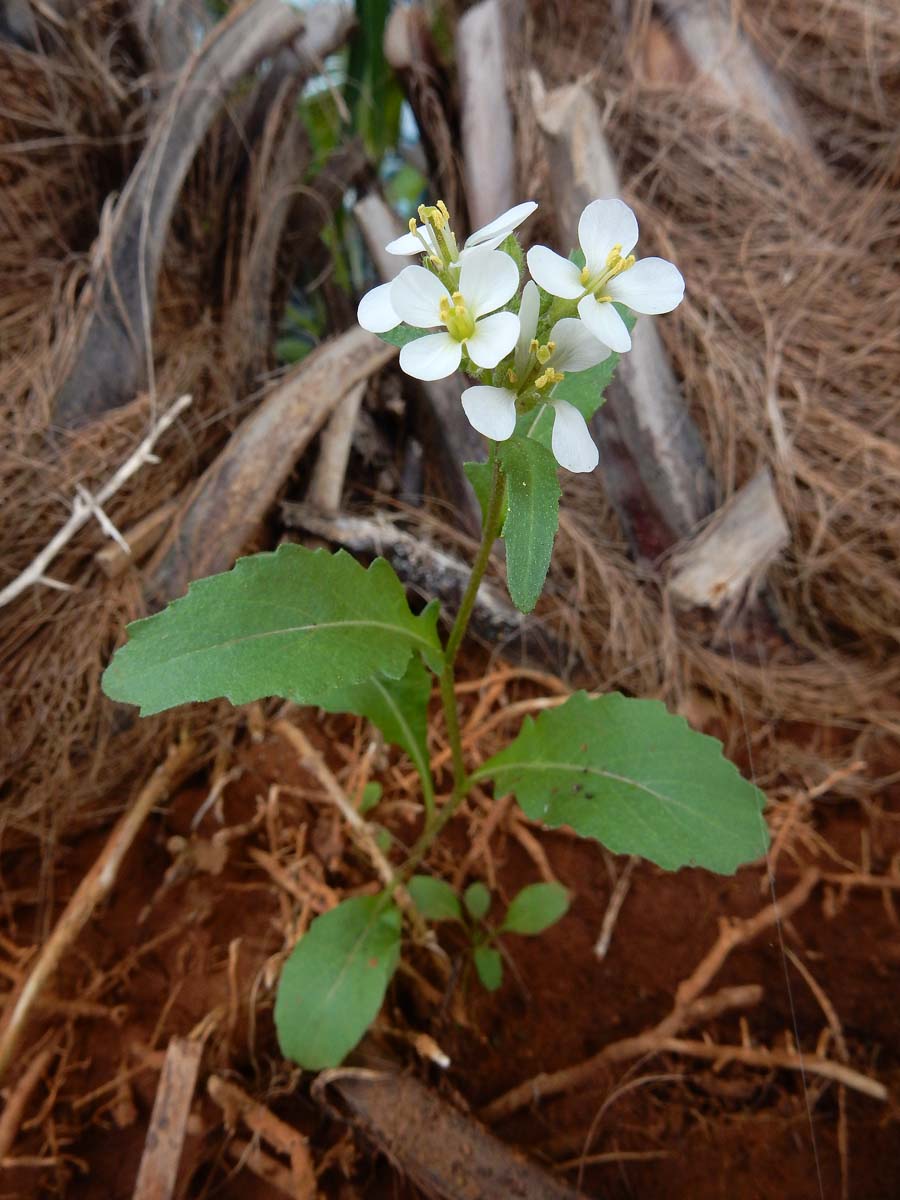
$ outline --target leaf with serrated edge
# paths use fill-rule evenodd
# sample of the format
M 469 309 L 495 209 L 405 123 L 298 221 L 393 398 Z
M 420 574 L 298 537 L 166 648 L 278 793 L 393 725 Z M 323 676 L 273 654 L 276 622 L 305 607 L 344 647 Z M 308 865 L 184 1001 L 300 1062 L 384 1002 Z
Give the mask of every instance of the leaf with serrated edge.
M 523 888 L 510 903 L 500 932 L 513 933 L 530 936 L 539 934 L 561 919 L 569 908 L 569 893 L 563 886 L 557 883 L 542 882 L 529 885 Z
M 318 704 L 329 712 L 347 712 L 366 717 L 375 724 L 389 742 L 402 747 L 410 756 L 430 797 L 433 792 L 427 745 L 427 707 L 432 688 L 432 678 L 417 655 L 413 655 L 402 679 L 394 680 L 378 675 L 358 684 L 329 692 Z
M 510 596 L 517 608 L 525 614 L 532 611 L 542 591 L 549 567 L 558 524 L 558 512 L 560 492 L 556 462 L 552 454 L 535 440 L 515 438 L 502 444 L 499 451 L 503 471 L 507 481 L 508 511 L 503 531 L 506 548 L 507 584 Z
M 338 1066 L 359 1041 L 378 1012 L 400 956 L 401 918 L 398 909 L 381 895 L 356 897 L 346 900 L 314 920 L 285 963 L 279 983 L 274 1015 L 281 1053 L 306 1069 L 315 1070 Z
M 378 672 L 393 679 L 404 675 L 412 652 L 420 650 L 433 670 L 441 670 L 442 655 L 436 627 L 437 609 L 432 604 L 416 617 L 409 608 L 402 583 L 385 559 L 376 559 L 367 570 L 345 552 L 312 551 L 295 544 L 283 544 L 277 551 L 241 559 L 231 571 L 192 583 L 187 595 L 160 613 L 128 625 L 129 642 L 118 651 L 103 677 L 103 689 L 111 699 L 140 705 L 144 716 L 187 702 L 226 697 L 235 705 L 274 695 L 303 704 L 316 704 L 333 689 L 356 684 Z
M 426 920 L 462 920 L 462 912 L 458 897 L 451 886 L 444 880 L 434 877 L 422 875 L 415 875 L 408 881 L 407 888 L 416 906 Z
M 740 864 L 762 856 L 768 845 L 768 834 L 761 813 L 764 797 L 723 755 L 720 742 L 691 730 L 684 718 L 669 713 L 660 701 L 628 699 L 617 693 L 593 699 L 579 691 L 558 708 L 544 712 L 534 721 L 527 717 L 517 738 L 472 775 L 471 782 L 493 779 L 497 794 L 512 792 L 528 817 L 552 827 L 568 824 L 581 835 L 596 838 L 615 853 L 640 855 L 671 871 L 685 865 L 701 866 L 723 874 L 733 873 Z

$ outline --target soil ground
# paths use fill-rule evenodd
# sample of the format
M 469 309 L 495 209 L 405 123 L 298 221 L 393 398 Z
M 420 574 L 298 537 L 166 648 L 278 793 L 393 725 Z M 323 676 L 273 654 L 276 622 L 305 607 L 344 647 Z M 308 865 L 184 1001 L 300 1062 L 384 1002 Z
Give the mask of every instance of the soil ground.
M 168 1039 L 206 1027 L 204 1068 L 234 1079 L 311 1139 L 323 1196 L 419 1196 L 361 1136 L 311 1098 L 306 1081 L 289 1072 L 278 1054 L 271 1014 L 273 969 L 284 944 L 284 920 L 299 904 L 272 875 L 272 788 L 277 788 L 277 835 L 281 848 L 303 837 L 305 874 L 342 893 L 366 879 L 290 747 L 268 729 L 237 747 L 232 765 L 238 775 L 192 833 L 191 823 L 208 794 L 208 782 L 198 777 L 151 817 L 128 859 L 113 897 L 85 932 L 56 985 L 57 994 L 103 1006 L 96 1017 L 69 1023 L 57 1088 L 16 1150 L 59 1155 L 55 1169 L 6 1171 L 0 1197 L 64 1195 L 82 1200 L 117 1200 L 131 1195 Z M 749 917 L 789 890 L 812 859 L 834 877 L 883 868 L 900 853 L 900 788 L 874 806 L 818 798 L 800 825 L 811 837 L 786 839 L 772 879 L 758 864 L 729 879 L 690 869 L 669 875 L 643 863 L 635 871 L 605 960 L 592 953 L 621 861 L 560 831 L 532 831 L 552 873 L 575 893 L 569 914 L 542 938 L 505 938 L 505 985 L 492 996 L 475 981 L 459 936 L 441 934 L 454 965 L 452 990 L 436 997 L 412 978 L 398 976 L 378 1025 L 362 1048 L 362 1061 L 400 1064 L 473 1113 L 523 1080 L 581 1062 L 611 1042 L 640 1032 L 666 1016 L 676 990 L 713 944 L 722 916 Z M 842 1164 L 854 1200 L 883 1200 L 900 1194 L 897 1109 L 818 1078 L 659 1054 L 598 1072 L 590 1084 L 522 1110 L 495 1127 L 500 1136 L 555 1169 L 586 1195 L 612 1200 L 805 1198 L 841 1196 Z M 889 892 L 824 883 L 792 918 L 731 955 L 715 985 L 760 984 L 764 1002 L 706 1024 L 698 1033 L 715 1043 L 836 1050 L 821 1039 L 832 1018 L 840 1021 L 851 1065 L 880 1079 L 894 1096 L 900 1089 L 900 940 Z M 281 1193 L 234 1165 L 220 1111 L 207 1097 L 195 1099 L 180 1173 L 184 1196 L 275 1197 Z M 507 820 L 463 879 L 485 878 L 501 902 L 538 877 L 539 852 L 522 843 Z M 54 888 L 61 907 L 101 850 L 108 831 L 97 828 L 62 852 Z M 448 849 L 434 867 L 451 877 L 484 818 L 476 811 L 452 824 Z M 428 1031 L 452 1062 L 446 1072 L 417 1058 L 408 1042 L 420 1031 Z M 24 854 L 6 878 L 7 896 L 22 895 L 39 865 Z M 28 909 L 13 901 L 12 935 L 23 944 L 32 940 Z M 302 709 L 293 716 L 324 749 L 327 740 L 315 713 Z M 406 843 L 416 832 L 408 817 L 374 813 Z M 830 1015 L 792 964 L 791 954 L 801 958 L 831 1006 Z M 234 831 L 224 854 L 211 851 L 215 833 Z M 428 977 L 427 956 L 415 966 Z

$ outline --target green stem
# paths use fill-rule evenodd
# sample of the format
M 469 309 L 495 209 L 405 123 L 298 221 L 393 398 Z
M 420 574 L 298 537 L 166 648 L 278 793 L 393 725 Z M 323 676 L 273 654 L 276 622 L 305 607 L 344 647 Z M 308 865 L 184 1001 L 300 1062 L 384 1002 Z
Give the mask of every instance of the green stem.
M 463 598 L 445 648 L 445 664 L 440 681 L 440 690 L 452 760 L 454 783 L 450 798 L 440 811 L 427 814 L 424 829 L 414 846 L 402 873 L 404 879 L 409 878 L 423 858 L 432 843 L 463 802 L 469 790 L 462 749 L 459 718 L 455 690 L 455 660 L 469 623 L 479 587 L 488 565 L 491 551 L 502 527 L 505 483 L 496 452 L 496 444 L 491 445 L 492 480 L 490 496 L 483 524 L 482 539 Z

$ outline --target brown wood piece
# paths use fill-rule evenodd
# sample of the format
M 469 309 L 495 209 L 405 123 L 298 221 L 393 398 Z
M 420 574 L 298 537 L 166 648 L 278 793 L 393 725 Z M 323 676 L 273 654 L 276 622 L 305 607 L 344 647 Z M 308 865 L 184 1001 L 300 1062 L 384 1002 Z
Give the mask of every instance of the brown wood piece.
M 171 1200 L 175 1187 L 186 1131 L 186 1127 L 202 1055 L 202 1042 L 174 1036 L 169 1042 L 158 1086 L 133 1194 L 133 1200 Z
M 131 550 L 129 555 L 116 542 L 110 541 L 94 554 L 94 560 L 108 578 L 113 579 L 118 577 L 131 566 L 136 564 L 158 544 L 179 508 L 179 500 L 174 498 L 166 502 L 124 531 L 123 535 Z
M 480 228 L 515 204 L 517 175 L 512 116 L 507 90 L 506 34 L 500 0 L 481 0 L 460 16 L 456 32 L 456 52 L 461 114 L 461 133 L 466 193 L 470 220 L 473 228 Z
M 576 1200 L 578 1193 L 488 1132 L 476 1119 L 457 1110 L 411 1076 L 372 1071 L 358 1072 L 335 1072 L 326 1085 L 339 1096 L 348 1109 L 353 1123 L 416 1185 L 428 1195 L 441 1197 L 445 1200 L 497 1200 L 501 1197 L 539 1197 L 543 1200 Z
M 74 363 L 55 400 L 55 421 L 66 429 L 82 425 L 131 400 L 147 379 L 149 346 L 158 274 L 171 217 L 184 179 L 197 150 L 232 87 L 253 66 L 302 32 L 309 16 L 280 0 L 252 0 L 233 9 L 212 31 L 186 65 L 153 128 L 145 147 L 95 251 L 95 276 L 90 309 Z
M 160 605 L 183 593 L 191 580 L 230 568 L 251 539 L 299 457 L 347 391 L 391 360 L 398 350 L 357 327 L 322 345 L 283 378 L 255 410 L 237 429 L 217 458 L 197 481 L 176 528 L 157 553 L 148 573 L 147 596 Z

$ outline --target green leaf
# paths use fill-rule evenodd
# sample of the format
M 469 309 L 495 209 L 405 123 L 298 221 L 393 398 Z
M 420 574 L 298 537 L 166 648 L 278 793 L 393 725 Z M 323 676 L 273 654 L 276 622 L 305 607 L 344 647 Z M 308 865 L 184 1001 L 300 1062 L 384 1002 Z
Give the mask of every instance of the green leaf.
M 463 902 L 469 914 L 476 920 L 481 920 L 486 916 L 491 904 L 491 897 L 488 889 L 481 881 L 477 881 L 468 886 L 463 895 Z
M 401 918 L 398 909 L 381 895 L 356 897 L 346 900 L 314 920 L 285 963 L 279 983 L 274 1014 L 281 1053 L 306 1069 L 315 1070 L 338 1066 L 359 1041 L 378 1012 L 400 956 Z
M 513 792 L 527 816 L 552 827 L 568 824 L 581 835 L 596 838 L 614 852 L 642 856 L 672 871 L 683 865 L 701 866 L 722 873 L 732 873 L 739 865 L 763 855 L 769 839 L 761 813 L 764 797 L 723 755 L 720 742 L 691 730 L 684 719 L 669 713 L 659 701 L 628 699 L 617 693 L 594 699 L 579 691 L 558 708 L 543 712 L 536 721 L 527 717 L 517 739 L 473 774 L 472 781 L 493 778 L 497 793 Z
M 482 524 L 484 524 L 490 500 L 492 477 L 493 472 L 490 462 L 464 462 L 463 467 L 464 472 L 476 495 L 481 509 Z
M 371 158 L 376 161 L 397 141 L 402 94 L 384 55 L 383 46 L 385 27 L 392 0 L 355 0 L 356 24 L 351 40 L 347 72 L 346 95 L 352 111 L 354 131 L 362 136 Z
M 562 918 L 568 910 L 570 901 L 567 889 L 556 883 L 538 883 L 524 887 L 511 902 L 500 932 L 534 935 L 539 934 Z
M 388 741 L 403 748 L 414 763 L 429 796 L 434 796 L 427 744 L 427 708 L 432 688 L 432 678 L 417 655 L 413 655 L 402 678 L 393 680 L 377 674 L 361 683 L 331 691 L 318 703 L 329 712 L 347 712 L 366 717 L 376 725 Z
M 382 798 L 383 790 L 381 783 L 377 781 L 370 781 L 364 787 L 359 807 L 360 814 L 364 814 L 370 811 L 376 807 Z
M 111 699 L 140 705 L 144 716 L 184 703 L 224 696 L 237 705 L 274 694 L 302 704 L 318 704 L 338 687 L 352 686 L 377 673 L 395 680 L 405 674 L 412 652 L 421 651 L 433 670 L 440 670 L 442 658 L 436 626 L 437 610 L 432 604 L 416 617 L 410 610 L 401 581 L 386 561 L 378 558 L 366 570 L 345 552 L 312 551 L 295 544 L 284 544 L 276 551 L 241 559 L 231 571 L 192 583 L 187 594 L 157 615 L 128 625 L 129 642 L 117 652 L 103 677 L 103 689 Z
M 497 950 L 491 947 L 481 946 L 474 949 L 473 956 L 477 973 L 482 984 L 488 991 L 496 991 L 502 985 L 503 971 L 502 958 Z
M 407 886 L 414 902 L 424 918 L 428 920 L 462 920 L 462 910 L 457 896 L 452 887 L 444 880 L 430 876 L 416 875 L 411 878 Z
M 416 328 L 408 325 L 401 324 L 393 329 L 377 334 L 381 339 L 390 344 L 400 348 L 435 331 L 433 330 Z
M 532 611 L 541 593 L 549 567 L 558 523 L 559 488 L 556 461 L 551 452 L 532 439 L 513 438 L 499 446 L 500 459 L 507 482 L 508 512 L 503 532 L 506 549 L 507 584 L 510 595 L 517 608 L 524 613 Z

